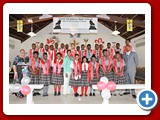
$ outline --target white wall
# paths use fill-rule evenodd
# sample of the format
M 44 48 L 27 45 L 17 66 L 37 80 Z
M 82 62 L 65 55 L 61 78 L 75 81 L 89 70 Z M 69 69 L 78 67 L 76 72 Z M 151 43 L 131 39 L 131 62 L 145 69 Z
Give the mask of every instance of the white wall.
M 139 65 L 137 66 L 141 67 L 145 67 L 145 45 L 143 46 L 136 47 L 136 44 L 140 43 L 145 42 L 145 35 L 145 34 L 138 37 L 131 40 L 133 45 L 134 46 L 138 56 L 139 61 Z
M 12 63 L 16 55 L 18 55 L 21 47 L 21 41 L 17 39 L 10 37 L 9 36 L 9 40 L 10 44 L 14 44 L 15 45 L 13 49 L 11 48 L 9 48 L 9 61 L 11 61 L 11 63 Z
M 92 46 L 92 49 L 94 49 L 94 43 L 95 45 L 94 41 L 95 39 L 102 38 L 105 42 L 105 48 L 108 41 L 109 42 L 119 42 L 121 45 L 122 47 L 125 43 L 125 42 L 123 38 L 119 36 L 112 36 L 111 33 L 112 31 L 107 28 L 101 24 L 99 22 L 98 24 L 98 34 L 82 34 L 80 38 L 76 38 L 77 41 L 79 41 L 80 45 L 85 42 L 82 40 L 86 38 L 90 40 L 89 41 L 88 44 L 89 42 Z M 46 43 L 46 39 L 55 36 L 59 39 L 60 42 L 59 45 L 63 42 L 64 43 L 68 43 L 69 45 L 69 42 L 74 38 L 70 38 L 69 34 L 65 34 L 53 35 L 48 34 L 51 33 L 53 29 L 52 27 L 53 25 L 52 23 L 50 24 L 40 31 L 38 32 L 36 37 L 33 37 L 28 39 L 24 42 L 23 42 L 21 47 L 28 51 L 31 47 L 31 44 L 35 42 L 41 42 Z

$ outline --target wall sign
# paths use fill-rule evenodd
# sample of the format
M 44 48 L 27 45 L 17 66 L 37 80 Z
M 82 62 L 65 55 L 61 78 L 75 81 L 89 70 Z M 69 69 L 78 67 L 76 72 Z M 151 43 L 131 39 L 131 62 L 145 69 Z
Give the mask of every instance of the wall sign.
M 59 17 L 54 17 L 53 20 L 53 33 L 73 33 L 71 34 L 78 33 L 97 33 L 97 18 L 77 17 L 63 17 L 57 18 Z

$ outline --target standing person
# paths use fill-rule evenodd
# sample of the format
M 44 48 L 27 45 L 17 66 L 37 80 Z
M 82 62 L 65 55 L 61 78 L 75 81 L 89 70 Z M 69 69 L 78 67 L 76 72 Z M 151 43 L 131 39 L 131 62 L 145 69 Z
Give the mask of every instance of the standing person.
M 64 75 L 64 82 L 63 91 L 63 95 L 70 94 L 70 91 L 71 87 L 69 85 L 70 76 L 71 72 L 71 67 L 70 66 L 73 60 L 73 58 L 71 56 L 71 50 L 67 50 L 67 54 L 64 59 L 63 64 L 64 73 L 63 71 Z
M 24 72 L 22 72 L 25 67 L 27 67 L 28 69 L 29 58 L 30 57 L 26 56 L 26 53 L 24 49 L 21 49 L 20 52 L 20 54 L 16 56 L 13 62 L 13 67 L 14 75 L 14 79 L 18 79 L 18 83 L 21 84 L 21 79 L 22 79 L 24 74 L 22 73 Z M 20 91 L 19 94 L 15 94 L 16 96 L 22 98 L 23 97 L 23 93 L 22 95 Z
M 77 93 L 77 91 L 79 86 L 81 86 L 81 76 L 82 70 L 81 66 L 82 68 L 81 63 L 79 60 L 79 55 L 77 54 L 75 54 L 75 60 L 73 61 L 72 62 L 70 66 L 71 68 L 71 72 L 72 70 L 71 75 L 69 85 L 72 86 L 74 92 L 74 96 L 76 97 L 80 95 Z
M 67 43 L 65 46 L 65 55 L 64 58 L 67 54 L 67 50 L 69 49 L 69 45 Z
M 126 48 L 126 54 L 123 55 L 123 58 L 126 64 L 125 69 L 125 74 L 127 82 L 127 84 L 135 84 L 135 80 L 136 68 L 138 65 L 138 58 L 136 52 L 132 52 L 131 49 L 130 45 L 127 45 Z M 131 93 L 134 99 L 135 97 L 136 99 L 135 91 L 133 88 L 131 91 Z M 124 92 L 124 95 L 129 94 L 130 94 L 129 90 L 126 90 L 125 94 Z
M 81 63 L 82 60 L 81 55 L 82 57 L 81 53 L 82 55 L 80 48 L 80 46 L 77 46 L 76 49 L 76 54 L 80 55 L 79 56 L 79 60 Z
M 95 50 L 93 50 L 93 54 L 96 56 L 97 60 L 98 63 L 99 59 L 99 58 L 103 57 L 102 56 L 100 48 L 99 50 L 99 45 L 97 44 L 95 44 Z
M 30 74 L 31 80 L 30 84 L 39 84 L 39 77 L 40 65 L 39 67 L 40 62 L 40 58 L 38 57 L 39 53 L 36 51 L 33 52 L 33 57 L 34 58 L 30 59 L 29 64 L 29 69 L 31 72 L 31 76 Z M 33 96 L 38 95 L 40 95 L 40 93 L 36 90 L 34 90 L 34 92 Z
M 126 54 L 127 50 L 126 51 L 128 45 L 129 47 L 130 45 L 130 51 L 135 52 L 136 52 L 134 47 L 129 43 L 132 42 L 128 39 L 126 39 L 125 44 L 127 45 L 123 46 L 122 50 L 122 54 Z
M 91 48 L 91 44 L 89 44 L 88 43 L 86 52 L 86 56 L 89 62 L 90 60 L 91 62 L 91 58 L 93 54 Z
M 90 86 L 90 96 L 93 96 L 91 95 L 95 96 L 95 90 L 93 90 L 92 85 L 97 85 L 97 83 L 98 83 L 100 78 L 99 75 L 99 68 L 100 66 L 98 62 L 96 62 L 96 56 L 94 55 L 92 55 L 91 60 L 89 63 L 89 72 L 90 78 L 89 76 Z
M 36 44 L 34 43 L 32 43 L 32 47 L 29 51 L 28 55 L 30 59 L 33 57 L 33 52 L 36 51 Z
M 113 66 L 113 62 L 109 55 L 107 54 L 107 50 L 103 50 L 103 57 L 101 57 L 99 64 L 100 62 L 100 69 L 101 67 L 100 72 L 100 76 L 103 77 L 103 76 L 107 77 L 109 81 L 113 81 L 113 74 L 112 70 Z
M 61 56 L 61 53 L 58 52 L 56 56 L 56 59 L 52 61 L 52 65 L 51 65 L 53 69 L 52 78 L 51 79 L 51 83 L 54 84 L 54 96 L 58 95 L 58 97 L 61 93 L 60 92 L 61 88 L 61 84 L 62 86 L 64 82 L 63 71 L 63 60 Z M 58 89 L 58 94 L 57 91 L 57 87 Z
M 55 46 L 55 50 L 57 54 L 59 52 L 58 47 L 58 43 L 56 41 Z
M 48 57 L 50 60 L 51 61 L 55 59 L 56 55 L 56 51 L 54 50 L 54 46 L 52 45 L 50 45 L 50 49 L 48 50 L 48 54 L 49 56 Z
M 66 49 L 64 47 L 64 43 L 61 43 L 61 48 L 59 50 L 60 54 L 61 52 L 61 57 L 64 58 L 65 57 Z
M 111 48 L 111 43 L 107 43 L 107 49 L 106 47 L 107 53 L 110 57 L 112 60 L 115 54 L 114 50 Z
M 115 54 L 117 52 L 121 53 L 120 43 L 116 43 Z
M 43 90 L 43 97 L 48 96 L 48 90 L 50 83 L 50 66 L 51 62 L 50 59 L 47 59 L 47 53 L 45 53 L 44 52 L 43 57 L 40 61 L 40 66 L 39 77 L 40 83 L 44 85 Z
M 44 44 L 42 43 L 40 43 L 40 47 L 38 49 L 39 54 L 39 58 L 41 58 L 42 60 L 43 56 L 44 52 L 45 52 L 44 48 Z
M 126 82 L 126 78 L 124 72 L 125 63 L 123 59 L 122 60 L 121 55 L 119 51 L 116 52 L 116 57 L 113 61 L 113 68 L 114 72 L 113 81 L 117 84 L 125 84 Z M 122 91 L 119 92 L 120 96 L 124 95 L 122 93 Z
M 81 95 L 79 96 L 83 96 L 83 95 L 87 96 L 87 92 L 89 84 L 89 72 L 88 65 L 88 61 L 85 55 L 82 59 L 82 75 L 81 88 Z M 85 94 L 84 92 L 85 89 Z
M 75 51 L 75 46 L 72 42 L 71 47 L 71 55 L 75 60 L 76 49 Z
M 85 45 L 83 43 L 81 46 L 81 58 L 85 56 L 86 56 L 86 54 Z

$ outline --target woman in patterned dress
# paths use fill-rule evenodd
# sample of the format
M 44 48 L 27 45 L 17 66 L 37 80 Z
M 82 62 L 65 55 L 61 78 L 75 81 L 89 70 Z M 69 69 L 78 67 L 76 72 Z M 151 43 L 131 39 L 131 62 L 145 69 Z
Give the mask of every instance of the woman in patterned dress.
M 83 96 L 83 95 L 87 96 L 87 92 L 89 84 L 89 76 L 88 65 L 88 61 L 85 55 L 83 58 L 82 56 L 82 75 L 81 88 L 81 95 L 79 96 Z M 84 91 L 85 89 L 85 93 L 84 95 Z
M 123 59 L 122 60 L 120 52 L 117 51 L 116 53 L 116 57 L 113 61 L 113 66 L 114 64 L 113 68 L 114 72 L 114 76 L 113 79 L 116 84 L 125 84 L 126 80 L 125 74 L 124 73 L 124 69 L 125 63 Z M 123 95 L 121 91 L 119 93 L 121 97 Z M 117 94 L 117 91 L 116 92 Z
M 46 52 L 45 54 L 44 52 L 43 57 L 40 61 L 40 68 L 39 77 L 40 83 L 44 85 L 43 90 L 43 97 L 48 96 L 48 90 L 50 83 L 50 67 L 51 61 L 48 59 L 46 58 L 48 57 Z
M 52 61 L 52 65 L 51 65 L 53 69 L 51 81 L 52 84 L 54 84 L 54 96 L 58 95 L 58 97 L 61 93 L 60 94 L 61 86 L 62 85 L 64 84 L 63 69 L 63 59 L 61 58 L 61 54 L 59 51 L 56 55 L 56 59 Z M 57 91 L 57 87 L 58 89 L 58 94 Z
M 81 80 L 82 82 L 81 77 L 81 73 L 82 67 L 81 69 L 82 66 L 80 61 L 79 63 L 79 55 L 77 54 L 75 54 L 75 60 L 73 61 L 72 62 L 70 66 L 72 70 L 71 71 L 71 75 L 69 83 L 70 86 L 72 86 L 74 92 L 74 96 L 76 97 L 80 96 L 79 95 L 77 92 L 79 86 L 81 86 Z

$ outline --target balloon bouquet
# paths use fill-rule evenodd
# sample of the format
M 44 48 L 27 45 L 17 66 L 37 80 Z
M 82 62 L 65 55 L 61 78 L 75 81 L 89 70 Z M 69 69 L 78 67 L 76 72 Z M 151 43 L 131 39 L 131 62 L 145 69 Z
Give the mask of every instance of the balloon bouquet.
M 101 81 L 97 83 L 97 86 L 98 90 L 102 90 L 101 95 L 103 99 L 102 105 L 103 104 L 108 104 L 109 102 L 109 98 L 110 100 L 111 95 L 110 91 L 114 91 L 116 88 L 116 84 L 113 82 L 108 82 L 108 78 L 104 77 L 103 77 L 99 80 Z
M 23 95 L 28 95 L 29 94 L 31 90 L 29 86 L 27 85 L 29 84 L 31 80 L 30 77 L 26 76 L 23 76 L 22 81 L 21 79 L 21 84 L 13 84 L 15 85 L 11 86 L 10 91 L 14 93 L 18 93 L 20 90 Z

